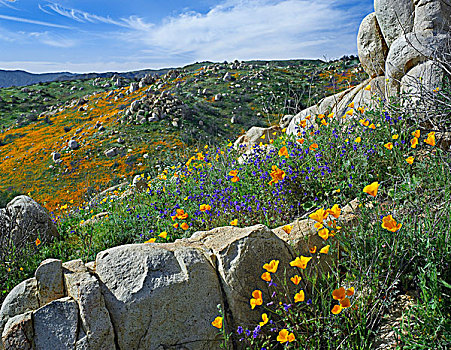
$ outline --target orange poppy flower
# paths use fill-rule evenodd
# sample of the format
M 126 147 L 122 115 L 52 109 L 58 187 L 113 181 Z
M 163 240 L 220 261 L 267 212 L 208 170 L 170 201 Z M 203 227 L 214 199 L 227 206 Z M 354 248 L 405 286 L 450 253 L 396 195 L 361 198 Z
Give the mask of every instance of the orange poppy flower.
M 416 147 L 418 144 L 418 139 L 419 138 L 415 137 L 410 140 L 411 146 L 412 148 L 416 148 Z
M 341 300 L 345 298 L 346 296 L 346 291 L 344 287 L 339 287 L 341 288 L 335 289 L 332 293 L 333 299 L 337 300 Z
M 294 297 L 294 301 L 295 303 L 304 301 L 305 297 L 305 294 L 303 290 L 299 291 L 301 292 L 296 293 Z
M 216 317 L 214 321 L 212 323 L 213 326 L 219 329 L 221 329 L 223 324 L 223 318 L 219 316 L 217 317 Z
M 297 275 L 294 276 L 289 279 L 296 285 L 298 285 L 300 283 L 301 279 L 301 277 Z
M 332 313 L 336 315 L 340 313 L 342 310 L 342 306 L 340 305 L 335 305 L 331 311 Z
M 427 140 L 426 138 L 424 141 L 425 143 L 431 146 L 435 146 L 436 142 L 435 137 L 435 132 L 431 132 L 429 133 L 428 134 Z
M 313 257 L 306 257 L 302 256 L 299 258 L 300 257 L 296 257 L 296 258 L 294 261 L 290 262 L 290 265 L 293 267 L 298 267 L 302 269 L 304 269 L 306 268 L 308 263 L 312 258 Z
M 398 224 L 392 216 L 393 215 L 389 215 L 385 217 L 383 217 L 381 226 L 389 231 L 394 232 L 398 231 L 402 226 L 402 224 Z
M 314 143 L 310 145 L 309 148 L 311 151 L 318 148 L 318 144 L 316 143 Z
M 263 265 L 263 269 L 264 269 L 269 272 L 274 273 L 276 272 L 279 264 L 279 260 L 273 260 L 269 263 L 267 263 Z
M 310 248 L 309 247 L 309 251 L 311 254 L 315 254 L 317 250 L 317 248 L 318 247 L 314 246 Z
M 364 187 L 363 192 L 368 194 L 374 197 L 376 197 L 378 190 L 379 186 L 378 182 L 373 182 L 373 183 Z
M 264 272 L 261 276 L 262 280 L 269 282 L 271 281 L 271 276 L 269 272 Z
M 281 148 L 278 153 L 279 157 L 284 156 L 287 158 L 289 157 L 288 151 L 286 146 L 285 146 Z

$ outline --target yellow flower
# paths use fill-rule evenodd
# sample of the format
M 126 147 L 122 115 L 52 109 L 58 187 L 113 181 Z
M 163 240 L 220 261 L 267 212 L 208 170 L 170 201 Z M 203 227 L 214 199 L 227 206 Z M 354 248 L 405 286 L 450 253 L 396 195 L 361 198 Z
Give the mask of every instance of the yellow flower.
M 354 295 L 355 290 L 354 287 L 350 287 L 346 292 L 347 297 L 348 296 L 350 296 Z
M 390 150 L 394 149 L 393 148 L 393 144 L 391 142 L 387 142 L 389 143 L 384 144 L 384 147 Z
M 416 147 L 418 144 L 418 139 L 419 138 L 415 137 L 410 140 L 411 144 L 412 149 L 413 148 L 417 148 Z
M 271 281 L 271 276 L 269 272 L 264 272 L 261 276 L 262 280 L 269 282 Z
M 429 133 L 428 134 L 427 140 L 426 138 L 424 141 L 425 143 L 431 146 L 435 146 L 436 142 L 435 137 L 435 132 L 431 132 Z
M 286 234 L 290 234 L 292 230 L 293 226 L 291 225 L 286 225 L 282 227 L 282 229 Z
M 236 218 L 234 221 L 233 219 L 230 223 L 230 225 L 235 226 L 237 226 L 238 222 L 238 221 Z
M 320 250 L 320 253 L 327 254 L 328 254 L 330 246 L 331 245 L 328 245 L 324 247 Z
M 367 85 L 364 90 L 366 91 L 370 91 L 371 89 L 371 85 Z
M 413 164 L 414 160 L 414 157 L 410 156 L 411 157 L 406 158 L 406 162 L 410 164 Z
M 336 218 L 338 218 L 340 216 L 341 212 L 341 208 L 339 208 L 338 204 L 335 204 L 332 208 L 327 210 L 327 213 L 330 214 Z
M 339 314 L 342 310 L 342 306 L 340 305 L 335 305 L 331 311 L 332 313 L 336 315 L 337 314 Z
M 223 328 L 222 327 L 223 322 L 223 318 L 219 316 L 217 317 L 216 317 L 214 321 L 212 323 L 213 326 L 219 329 Z
M 238 172 L 237 170 L 233 170 L 231 171 L 230 171 L 228 175 L 233 177 L 237 176 Z
M 312 246 L 314 247 L 309 248 L 309 252 L 312 254 L 315 254 L 317 250 L 317 246 Z
M 354 108 L 354 102 L 352 102 L 347 106 L 350 108 Z
M 41 242 L 39 238 L 37 238 L 35 242 L 35 245 L 38 246 L 42 243 Z
M 329 118 L 333 118 L 334 117 L 334 113 L 333 112 L 329 114 L 328 117 Z
M 177 229 L 179 227 L 179 223 L 175 223 L 174 225 L 173 223 L 173 227 Z
M 412 132 L 412 136 L 413 136 L 418 139 L 420 136 L 420 130 L 418 129 Z
M 313 213 L 309 215 L 309 218 L 318 222 L 318 223 L 322 223 L 327 216 L 329 214 L 323 209 L 325 208 L 320 208 Z
M 304 142 L 304 138 L 300 138 L 302 139 L 297 139 L 296 141 L 301 144 L 305 143 Z
M 394 134 L 392 137 L 393 140 L 395 140 L 399 138 L 399 135 L 398 134 Z
M 279 260 L 273 260 L 269 263 L 267 263 L 263 265 L 263 269 L 271 273 L 275 273 L 277 270 L 279 264 Z
M 302 128 L 305 128 L 307 123 L 305 119 L 303 120 L 301 120 L 300 125 Z
M 262 327 L 266 324 L 268 323 L 269 319 L 266 313 L 263 313 L 262 316 L 262 320 L 259 324 L 261 328 Z
M 354 141 L 356 143 L 360 143 L 361 141 L 361 137 L 357 137 Z
M 189 227 L 189 225 L 185 222 L 180 225 L 180 226 L 183 230 L 187 230 Z
M 363 114 L 365 111 L 366 110 L 362 107 L 358 107 L 357 110 L 361 113 Z
M 289 157 L 288 151 L 286 146 L 285 146 L 281 148 L 278 153 L 279 157 L 284 156 L 287 158 Z
M 374 129 L 372 130 L 376 129 L 376 127 L 373 123 L 369 125 L 369 128 Z
M 289 333 L 289 331 L 285 329 L 282 329 L 279 333 L 276 340 L 283 344 L 284 343 L 289 342 L 293 342 L 295 339 L 295 337 L 293 333 Z
M 301 277 L 297 275 L 294 276 L 289 279 L 296 285 L 298 285 L 300 283 L 301 279 Z
M 305 297 L 305 294 L 303 290 L 299 291 L 301 292 L 296 293 L 294 297 L 294 301 L 295 303 L 304 301 Z
M 345 114 L 345 115 L 349 115 L 352 116 L 354 112 L 354 111 L 355 110 L 352 109 L 348 110 Z
M 158 236 L 164 239 L 168 238 L 167 237 L 167 234 L 169 234 L 165 231 L 164 231 L 162 232 L 158 235 Z
M 368 194 L 374 197 L 376 197 L 378 190 L 379 186 L 378 182 L 373 182 L 373 183 L 364 187 L 363 192 Z
M 154 243 L 156 240 L 156 238 L 152 238 L 148 240 L 143 243 Z
M 393 215 L 389 215 L 385 217 L 383 217 L 381 226 L 389 231 L 394 232 L 398 231 L 402 226 L 402 224 L 398 224 L 392 216 Z
M 318 148 L 318 144 L 316 143 L 314 143 L 310 145 L 309 148 L 311 150 L 317 149 Z
M 66 204 L 64 205 L 63 205 L 59 208 L 62 210 L 64 210 L 68 208 L 68 205 Z
M 322 125 L 327 126 L 328 124 L 325 119 L 322 119 L 321 122 Z
M 261 139 L 265 139 L 265 135 L 264 133 L 261 137 Z
M 312 258 L 313 257 L 306 257 L 302 256 L 299 258 L 300 257 L 296 257 L 296 258 L 294 261 L 290 262 L 290 265 L 293 267 L 298 267 L 302 269 L 304 269 L 306 268 L 308 263 Z

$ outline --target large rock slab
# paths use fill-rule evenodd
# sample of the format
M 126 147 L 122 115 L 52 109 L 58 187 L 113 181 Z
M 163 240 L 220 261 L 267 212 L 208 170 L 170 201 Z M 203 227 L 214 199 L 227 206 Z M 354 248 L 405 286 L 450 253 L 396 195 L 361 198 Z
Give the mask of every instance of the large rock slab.
M 42 243 L 54 237 L 58 236 L 58 231 L 49 214 L 48 211 L 31 198 L 24 195 L 22 195 L 15 198 L 7 204 L 6 213 L 11 218 L 11 234 L 16 245 L 20 245 L 26 242 L 30 242 L 35 241 L 38 236 Z
M 281 128 L 278 126 L 273 126 L 268 128 L 256 127 L 255 126 L 250 128 L 247 132 L 236 140 L 234 144 L 234 149 L 243 149 L 241 150 L 247 149 L 255 145 L 261 145 L 259 144 L 265 145 L 270 143 L 270 141 L 276 139 L 281 133 Z
M 270 229 L 263 225 L 257 225 L 245 228 L 229 227 L 221 227 L 208 231 L 196 232 L 188 241 L 193 243 L 200 242 L 216 255 L 218 271 L 228 304 L 229 312 L 232 318 L 231 322 L 236 326 L 240 325 L 255 324 L 261 317 L 261 310 L 257 308 L 252 311 L 249 303 L 253 291 L 257 289 L 263 292 L 263 302 L 268 302 L 270 298 L 268 283 L 261 279 L 261 274 L 266 271 L 261 267 L 272 260 L 280 260 L 277 276 L 283 277 L 283 270 L 296 272 L 288 263 L 294 259 L 294 254 L 288 244 L 276 236 Z M 286 288 L 294 294 L 294 285 L 288 284 Z
M 113 323 L 117 337 L 117 343 L 120 349 L 137 349 L 175 348 L 184 345 L 188 349 L 219 349 L 217 329 L 211 326 L 211 321 L 218 315 L 217 304 L 222 305 L 222 294 L 214 265 L 203 250 L 179 244 L 158 245 L 152 244 L 141 244 L 116 247 L 99 253 L 96 259 L 96 272 L 100 281 L 103 295 Z
M 428 60 L 429 58 L 439 56 L 444 49 L 446 44 L 451 38 L 445 34 L 440 34 L 435 36 L 431 36 L 415 33 L 411 33 L 400 37 L 394 42 L 390 48 L 386 61 L 385 73 L 388 80 L 386 86 L 386 92 L 388 96 L 393 96 L 398 94 L 402 77 L 415 66 Z
M 414 23 L 414 5 L 412 0 L 375 0 L 374 3 L 376 17 L 386 42 L 389 48 L 397 38 L 412 31 Z
M 414 31 L 418 33 L 433 35 L 441 33 L 449 33 L 451 22 L 451 0 L 415 0 Z
M 2 334 L 5 326 L 9 319 L 14 317 L 39 308 L 39 304 L 37 294 L 37 283 L 35 277 L 24 281 L 19 284 L 12 289 L 2 304 L 0 311 L 0 334 Z M 0 349 L 3 349 L 1 343 L 0 341 Z
M 363 67 L 370 77 L 376 77 L 384 74 L 385 62 L 388 52 L 388 48 L 377 21 L 376 15 L 375 13 L 371 13 L 364 18 L 360 26 L 357 38 L 358 56 Z
M 74 350 L 77 339 L 78 329 L 78 312 L 77 303 L 69 297 L 56 300 L 40 308 L 33 313 L 34 340 L 35 350 Z
M 80 259 L 63 264 L 64 270 L 64 278 L 67 291 L 67 295 L 73 298 L 77 302 L 82 326 L 85 333 L 77 343 L 78 349 L 83 345 L 92 350 L 115 350 L 114 336 L 114 332 L 110 317 L 103 298 L 99 282 L 95 277 L 90 274 L 87 268 Z
M 46 259 L 40 264 L 35 273 L 35 277 L 37 281 L 38 291 L 38 297 L 40 305 L 42 306 L 54 300 L 62 298 L 64 295 L 64 289 L 62 269 L 62 264 L 61 260 L 55 259 Z
M 32 350 L 33 348 L 32 340 L 34 335 L 33 330 L 33 325 L 32 321 L 31 312 L 27 312 L 27 313 L 15 316 L 9 319 L 5 326 L 2 334 L 0 343 L 2 342 L 5 349 L 10 350 Z

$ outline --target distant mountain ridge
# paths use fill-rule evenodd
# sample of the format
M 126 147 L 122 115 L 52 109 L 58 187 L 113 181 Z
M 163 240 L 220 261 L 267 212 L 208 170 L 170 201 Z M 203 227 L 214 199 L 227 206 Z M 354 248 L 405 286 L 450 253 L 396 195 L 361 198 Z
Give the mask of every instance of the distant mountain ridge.
M 31 73 L 21 70 L 0 70 L 0 88 L 16 86 L 25 86 L 45 82 L 60 81 L 97 78 L 98 77 L 103 78 L 107 78 L 111 77 L 115 74 L 128 79 L 141 78 L 147 74 L 155 74 L 159 75 L 167 73 L 172 68 L 166 68 L 162 69 L 156 70 L 149 69 L 119 73 L 115 72 L 97 73 L 89 73 L 79 74 L 67 72 L 45 73 L 37 74 Z

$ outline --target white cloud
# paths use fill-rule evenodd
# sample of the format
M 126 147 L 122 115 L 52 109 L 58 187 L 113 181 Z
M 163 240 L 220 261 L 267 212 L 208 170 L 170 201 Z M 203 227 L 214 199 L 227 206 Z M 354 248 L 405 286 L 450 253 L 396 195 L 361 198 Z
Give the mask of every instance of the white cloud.
M 34 24 L 44 26 L 52 27 L 56 28 L 71 29 L 71 27 L 57 24 L 53 23 L 35 20 L 18 17 L 13 16 L 1 15 L 0 14 L 0 19 L 8 20 L 13 21 L 25 23 Z
M 164 19 L 160 25 L 146 24 L 143 19 L 136 17 L 127 19 L 129 25 L 133 30 L 120 34 L 120 38 L 130 43 L 138 43 L 150 52 L 154 49 L 165 51 L 169 55 L 188 55 L 194 60 L 209 60 L 267 58 L 307 58 L 327 56 L 336 56 L 355 51 L 355 38 L 358 26 L 355 14 L 338 9 L 335 5 L 336 1 L 319 0 L 315 1 L 297 0 L 229 0 L 213 8 L 206 13 L 188 12 Z
M 126 20 L 120 20 L 118 21 L 111 18 L 92 14 L 82 10 L 66 8 L 58 4 L 54 3 L 51 3 L 43 6 L 38 5 L 41 10 L 46 13 L 51 14 L 50 10 L 60 15 L 74 20 L 81 23 L 102 23 L 111 24 L 123 27 L 128 27 Z
M 62 48 L 68 48 L 73 47 L 77 44 L 77 40 L 69 39 L 64 36 L 46 31 L 44 32 L 33 32 L 26 34 L 31 38 L 33 38 L 38 40 L 43 44 L 55 47 Z

